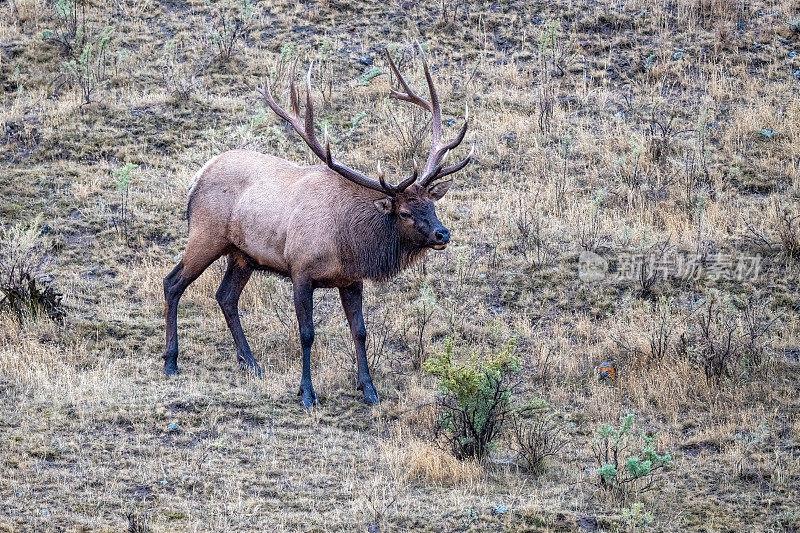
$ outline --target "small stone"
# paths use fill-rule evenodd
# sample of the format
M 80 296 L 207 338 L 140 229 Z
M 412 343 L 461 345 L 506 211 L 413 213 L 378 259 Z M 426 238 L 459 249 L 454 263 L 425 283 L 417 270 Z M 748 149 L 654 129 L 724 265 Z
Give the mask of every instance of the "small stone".
M 576 108 L 580 106 L 580 102 L 578 98 L 570 95 L 571 96 L 561 96 L 557 97 L 557 101 L 563 108 L 568 109 L 572 109 Z
M 362 65 L 369 66 L 373 65 L 373 59 L 370 55 L 366 54 L 368 55 L 364 55 L 359 58 L 359 61 Z
M 597 530 L 599 526 L 598 521 L 595 517 L 591 516 L 579 516 L 577 522 L 577 523 L 581 530 L 589 532 L 593 532 Z
M 173 422 L 173 423 L 168 424 L 167 429 L 170 432 L 177 432 L 181 429 L 180 428 L 178 424 Z
M 516 133 L 514 132 L 509 132 L 500 138 L 506 145 L 510 146 L 516 143 L 518 137 Z

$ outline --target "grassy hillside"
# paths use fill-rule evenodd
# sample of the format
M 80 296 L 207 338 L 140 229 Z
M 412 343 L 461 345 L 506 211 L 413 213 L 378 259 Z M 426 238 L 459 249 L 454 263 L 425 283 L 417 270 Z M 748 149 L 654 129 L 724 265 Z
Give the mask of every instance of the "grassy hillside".
M 800 7 L 788 0 L 741 2 L 728 0 L 477 2 L 417 0 L 269 2 L 8 0 L 0 4 L 0 288 L 28 290 L 19 268 L 62 295 L 63 320 L 0 311 L 0 531 L 348 530 L 375 531 L 595 530 L 798 531 L 800 520 Z M 265 106 L 254 89 L 268 76 L 285 104 L 290 66 L 297 58 L 300 71 L 313 61 L 318 128 L 328 127 L 337 158 L 373 176 L 378 160 L 393 182 L 408 175 L 413 157 L 424 161 L 428 148 L 429 118 L 388 97 L 391 80 L 383 52 L 388 48 L 420 92 L 423 87 L 419 42 L 439 87 L 446 136 L 455 135 L 468 103 L 471 123 L 462 152 L 475 145 L 475 158 L 437 208 L 454 242 L 388 284 L 367 284 L 365 305 L 374 379 L 383 401 L 374 409 L 359 403 L 352 344 L 335 291 L 315 294 L 314 380 L 322 405 L 306 413 L 295 399 L 300 375 L 299 344 L 288 282 L 256 274 L 241 297 L 244 329 L 267 377 L 259 380 L 237 370 L 234 346 L 214 296 L 225 266 L 213 265 L 183 296 L 179 317 L 181 376 L 163 376 L 163 278 L 180 258 L 186 238 L 186 187 L 205 160 L 230 148 L 245 148 L 312 165 L 313 153 Z M 434 434 L 439 388 L 417 363 L 443 351 L 448 338 L 459 361 L 496 354 L 512 343 L 522 364 L 512 404 L 548 401 L 561 448 L 537 474 L 523 471 L 509 426 L 485 462 L 458 461 Z M 602 485 L 592 444 L 602 424 L 617 424 L 629 412 L 674 460 L 656 473 L 649 491 L 639 482 L 617 491 Z M 608 360 L 616 365 L 617 379 L 599 381 L 597 366 Z

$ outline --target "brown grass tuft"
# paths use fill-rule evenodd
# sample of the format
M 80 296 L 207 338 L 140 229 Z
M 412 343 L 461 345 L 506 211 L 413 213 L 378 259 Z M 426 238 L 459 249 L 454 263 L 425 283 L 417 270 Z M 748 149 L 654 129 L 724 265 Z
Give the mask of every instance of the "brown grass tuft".
M 485 478 L 485 471 L 481 465 L 473 461 L 459 461 L 454 456 L 431 443 L 420 440 L 406 432 L 398 427 L 388 441 L 382 444 L 382 452 L 395 480 L 402 483 L 426 483 L 447 486 L 458 485 L 468 487 L 473 486 L 479 481 Z

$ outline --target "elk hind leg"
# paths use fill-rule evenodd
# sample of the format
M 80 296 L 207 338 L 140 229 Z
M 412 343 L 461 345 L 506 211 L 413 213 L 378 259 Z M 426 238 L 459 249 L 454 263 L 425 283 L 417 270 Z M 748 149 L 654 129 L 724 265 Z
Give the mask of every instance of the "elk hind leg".
M 228 261 L 226 273 L 216 294 L 216 298 L 225 317 L 228 326 L 232 334 L 237 349 L 237 359 L 241 368 L 252 370 L 258 377 L 262 376 L 262 371 L 252 353 L 243 331 L 240 320 L 238 305 L 241 293 L 250 278 L 253 270 L 248 263 L 245 255 L 240 252 L 235 252 L 228 255 Z
M 210 265 L 221 256 L 224 250 L 224 246 L 209 246 L 204 242 L 198 242 L 190 237 L 183 258 L 173 270 L 165 277 L 163 282 L 165 301 L 165 318 L 166 344 L 163 356 L 164 360 L 164 372 L 168 375 L 174 375 L 178 373 L 177 361 L 178 351 L 177 322 L 177 310 L 179 301 L 186 288 Z

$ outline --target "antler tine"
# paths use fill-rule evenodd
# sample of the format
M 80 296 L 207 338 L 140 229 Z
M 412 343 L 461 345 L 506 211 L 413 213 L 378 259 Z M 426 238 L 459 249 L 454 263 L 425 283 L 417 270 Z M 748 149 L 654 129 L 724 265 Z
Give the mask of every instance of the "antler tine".
M 459 171 L 465 167 L 470 163 L 474 152 L 474 145 L 468 155 L 468 156 L 456 164 L 448 167 L 443 168 L 441 164 L 437 167 L 436 172 L 431 174 L 431 177 L 420 183 L 424 186 L 427 186 L 434 181 Z
M 465 103 L 465 111 L 464 122 L 461 129 L 458 134 L 446 147 L 447 150 L 450 150 L 458 146 L 463 140 L 466 133 L 468 127 L 469 117 L 469 112 L 468 105 L 469 104 Z
M 428 158 L 428 162 L 423 173 L 423 181 L 437 174 L 432 169 L 439 164 L 448 152 L 459 145 L 467 133 L 467 128 L 469 125 L 469 108 L 466 104 L 464 107 L 464 123 L 455 138 L 446 144 L 442 144 L 441 131 L 441 117 L 439 120 L 439 126 L 438 139 L 434 132 L 434 140 L 430 155 Z
M 438 160 L 443 156 L 444 152 L 437 152 L 437 149 L 441 143 L 441 111 L 437 93 L 430 72 L 428 64 L 421 46 L 418 44 L 423 63 L 424 74 L 427 82 L 430 95 L 430 99 L 432 116 L 432 145 L 430 154 L 425 166 L 424 173 L 430 171 L 438 164 Z
M 416 181 L 418 176 L 418 165 L 415 159 L 413 163 L 414 165 L 414 170 L 411 176 L 407 178 L 394 187 L 393 188 L 396 193 L 399 193 L 403 191 Z
M 432 111 L 431 103 L 427 101 L 415 93 L 409 86 L 405 79 L 399 71 L 391 57 L 388 47 L 386 50 L 386 55 L 391 69 L 394 73 L 406 93 L 390 88 L 390 98 L 393 98 L 410 102 L 423 108 L 429 111 Z
M 293 64 L 290 86 L 290 97 L 294 113 L 290 114 L 276 103 L 271 92 L 268 80 L 266 80 L 264 90 L 260 91 L 269 107 L 280 117 L 291 124 L 294 129 L 318 157 L 324 161 L 329 168 L 355 184 L 392 196 L 397 194 L 397 189 L 383 181 L 380 183 L 342 164 L 332 157 L 329 140 L 326 129 L 324 146 L 320 143 L 315 134 L 311 82 L 313 62 L 306 75 L 306 107 L 304 120 L 300 118 L 299 101 L 299 92 L 295 83 L 295 68 Z
M 306 96 L 305 119 L 305 131 L 310 140 L 313 141 L 313 145 L 317 145 L 314 125 L 311 80 L 311 75 L 313 67 L 313 60 L 309 67 L 306 77 Z M 314 147 L 309 143 L 313 151 Z M 326 154 L 326 164 L 328 160 Z
M 291 123 L 291 118 L 275 101 L 272 95 L 268 77 L 266 77 L 265 80 L 264 90 L 259 91 L 262 95 L 270 108 L 284 120 Z
M 430 111 L 432 115 L 431 124 L 432 142 L 429 155 L 422 173 L 421 184 L 425 186 L 442 175 L 443 169 L 442 161 L 447 152 L 457 147 L 464 139 L 468 126 L 469 114 L 466 106 L 464 123 L 456 137 L 448 143 L 442 143 L 441 109 L 438 96 L 428 64 L 421 46 L 417 43 L 423 63 L 423 68 L 430 96 L 430 101 L 425 100 L 413 92 L 404 78 L 397 68 L 387 48 L 386 51 L 387 59 L 391 69 L 397 77 L 400 84 L 405 92 L 391 89 L 390 97 L 410 102 Z M 444 168 L 449 174 L 466 166 L 460 163 L 451 167 Z M 464 161 L 469 162 L 469 157 Z
M 392 185 L 385 182 L 385 176 L 383 172 L 380 167 L 380 163 L 378 163 L 378 176 L 381 184 L 389 191 L 394 195 L 396 195 L 402 192 L 410 185 L 415 181 L 415 178 L 408 178 L 397 185 Z
M 393 188 L 390 184 L 386 183 L 385 178 L 384 176 L 379 176 L 379 182 L 381 185 L 386 191 L 388 194 L 390 190 L 391 191 L 390 196 L 394 196 L 393 192 L 394 194 Z
M 421 180 L 425 186 L 435 179 L 441 177 L 436 170 L 436 167 L 441 168 L 441 163 L 447 153 L 457 147 L 464 139 L 469 123 L 469 117 L 468 106 L 465 104 L 465 120 L 457 136 L 449 142 L 445 144 L 441 144 L 441 138 L 438 139 L 438 142 L 434 141 L 426 167 Z
M 290 100 L 293 112 L 295 115 L 299 116 L 300 111 L 299 102 L 299 91 L 296 86 L 295 80 L 296 76 L 296 68 L 298 59 L 296 58 L 292 64 L 292 68 L 290 74 L 290 85 L 289 89 L 290 95 Z
M 332 155 L 331 157 L 330 143 L 328 135 L 327 127 L 326 125 L 324 133 L 325 151 L 325 156 L 324 160 L 326 164 L 331 167 L 333 163 Z
M 395 185 L 395 189 L 398 193 L 403 191 L 416 181 L 416 177 L 417 176 L 413 175 L 404 180 L 396 186 Z

